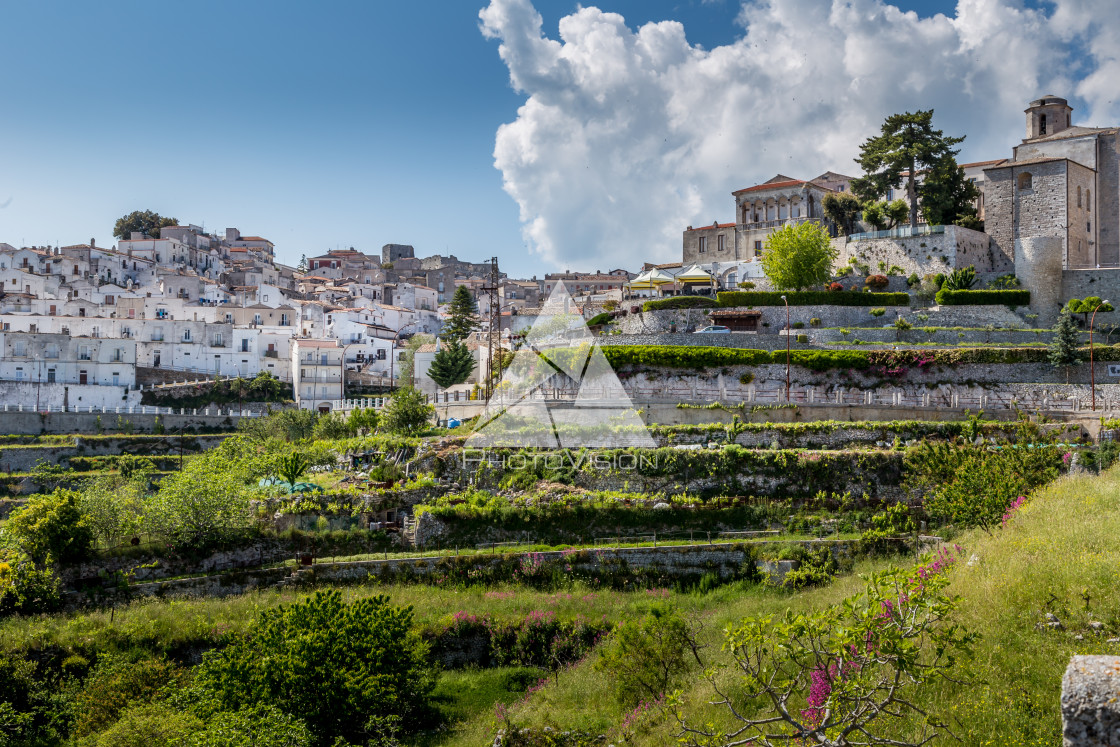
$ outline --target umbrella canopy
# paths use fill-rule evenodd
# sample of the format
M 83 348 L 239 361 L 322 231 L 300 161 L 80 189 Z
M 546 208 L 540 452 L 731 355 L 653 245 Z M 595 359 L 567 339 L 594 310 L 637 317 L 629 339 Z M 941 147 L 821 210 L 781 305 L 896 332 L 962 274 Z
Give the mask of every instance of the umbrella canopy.
M 676 277 L 676 281 L 680 282 L 697 283 L 710 283 L 712 280 L 712 275 L 698 265 L 693 265 L 679 273 Z
M 629 284 L 631 288 L 656 288 L 660 286 L 674 282 L 674 278 L 670 275 L 659 269 L 651 269 L 633 279 Z

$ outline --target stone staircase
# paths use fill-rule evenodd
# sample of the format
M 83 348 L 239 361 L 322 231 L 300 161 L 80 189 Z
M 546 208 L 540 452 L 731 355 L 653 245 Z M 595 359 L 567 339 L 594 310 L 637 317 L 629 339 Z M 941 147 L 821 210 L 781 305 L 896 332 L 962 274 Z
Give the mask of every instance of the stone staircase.
M 297 566 L 292 573 L 274 584 L 274 588 L 280 589 L 287 588 L 300 587 L 310 584 L 314 579 L 315 574 L 313 566 Z

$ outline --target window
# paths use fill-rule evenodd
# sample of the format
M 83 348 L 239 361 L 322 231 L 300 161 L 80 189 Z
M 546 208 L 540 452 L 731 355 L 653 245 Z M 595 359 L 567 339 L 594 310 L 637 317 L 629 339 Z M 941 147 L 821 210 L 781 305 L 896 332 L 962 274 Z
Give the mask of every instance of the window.
M 24 375 L 24 371 L 22 367 L 17 367 L 15 373 L 15 377 L 17 382 L 23 381 Z
M 1033 180 L 1032 175 L 1028 172 L 1023 172 L 1018 177 L 1018 188 L 1020 191 L 1031 190 L 1033 189 Z
M 846 188 L 846 185 L 842 184 L 838 186 L 838 192 L 845 192 Z
M 129 308 L 128 311 L 128 318 L 132 319 L 135 318 L 136 314 L 136 310 L 133 308 Z
M 241 338 L 241 352 L 249 352 L 249 338 Z
M 1086 208 L 1088 212 L 1091 212 L 1092 204 L 1091 198 L 1091 194 L 1090 190 L 1086 189 L 1085 196 L 1086 202 Z
M 1047 114 L 1041 114 L 1039 120 L 1039 134 L 1043 135 L 1047 134 Z
M 261 323 L 261 316 L 259 313 L 255 314 L 254 315 L 253 325 L 260 325 Z
M 184 342 L 191 342 L 191 329 L 186 329 L 183 333 L 183 338 L 182 338 Z
M 50 368 L 47 372 L 47 383 L 56 383 L 56 369 Z
M 79 346 L 79 360 L 87 361 L 91 360 L 90 347 L 85 345 Z
M 119 386 L 120 383 L 119 378 L 119 372 L 114 371 L 112 374 L 112 382 L 113 386 Z
M 754 244 L 754 252 L 756 257 L 762 257 L 762 252 L 763 244 L 762 240 L 756 240 Z
M 706 253 L 707 249 L 707 237 L 701 236 L 698 240 L 698 253 Z
M 25 345 L 24 341 L 15 341 L 14 346 L 13 354 L 16 356 L 21 357 L 26 355 Z
M 115 348 L 112 358 L 111 357 L 112 362 L 123 362 L 124 358 L 124 348 Z
M 45 358 L 52 359 L 58 359 L 60 350 L 58 344 L 47 344 L 45 351 Z
M 225 321 L 227 324 L 232 323 L 232 314 L 228 313 L 226 314 L 225 315 Z
M 79 370 L 79 384 L 84 385 L 88 384 L 88 372 L 85 370 Z
M 726 236 L 721 234 L 717 238 L 717 251 L 724 251 L 726 248 L 725 244 Z
M 382 348 L 378 348 L 376 352 L 376 360 L 386 360 L 386 350 Z
M 1077 207 L 1080 208 L 1083 206 L 1082 201 L 1082 189 L 1079 185 L 1077 188 Z
M 224 344 L 223 333 L 216 333 L 214 337 L 213 346 L 216 347 L 222 347 Z

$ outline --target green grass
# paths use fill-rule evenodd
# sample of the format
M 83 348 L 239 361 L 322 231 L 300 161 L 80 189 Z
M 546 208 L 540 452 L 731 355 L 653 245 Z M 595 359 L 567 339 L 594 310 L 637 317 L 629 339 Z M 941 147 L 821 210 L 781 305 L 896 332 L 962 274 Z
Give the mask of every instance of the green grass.
M 1120 512 L 1120 468 L 1100 476 L 1067 477 L 1037 492 L 1006 528 L 988 536 L 978 532 L 967 533 L 960 541 L 966 553 L 952 571 L 950 592 L 962 598 L 958 619 L 981 637 L 965 683 L 943 682 L 922 692 L 918 704 L 949 719 L 962 745 L 1053 745 L 1061 743 L 1060 682 L 1070 657 L 1076 654 L 1120 654 L 1120 645 L 1105 642 L 1120 632 Z M 594 670 L 590 659 L 560 674 L 558 683 L 544 688 L 525 703 L 513 706 L 514 722 L 521 726 L 577 728 L 608 734 L 625 716 L 612 699 L 610 676 Z M 698 614 L 706 623 L 702 637 L 709 663 L 728 663 L 720 649 L 722 627 L 747 615 L 820 608 L 861 590 L 861 581 L 854 576 L 838 579 L 831 587 L 790 595 L 757 586 L 743 593 L 733 586 L 706 596 L 686 595 L 673 597 L 687 613 Z M 686 709 L 693 720 L 730 724 L 725 713 L 706 704 L 710 693 L 695 670 L 682 680 Z M 497 726 L 493 714 L 481 714 L 453 729 L 443 745 L 481 745 Z M 632 736 L 626 744 L 663 745 L 675 742 L 669 721 L 661 721 Z M 1063 632 L 1038 627 L 1047 611 L 1056 613 L 1066 626 Z M 901 737 L 916 738 L 920 725 L 897 724 Z M 1104 633 L 1095 633 L 1087 627 L 1090 619 L 1104 622 Z M 856 569 L 866 571 L 883 563 L 868 562 Z M 970 567 L 965 560 L 974 554 L 979 561 Z M 732 680 L 730 671 L 720 677 Z

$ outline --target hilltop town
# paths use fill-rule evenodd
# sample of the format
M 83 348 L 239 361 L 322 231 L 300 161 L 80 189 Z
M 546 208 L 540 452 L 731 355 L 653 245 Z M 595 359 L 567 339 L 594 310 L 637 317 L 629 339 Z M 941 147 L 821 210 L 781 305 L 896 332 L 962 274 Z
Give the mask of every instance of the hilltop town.
M 733 220 L 681 228 L 681 260 L 509 277 L 493 257 L 422 256 L 408 243 L 304 253 L 295 266 L 278 261 L 273 241 L 138 211 L 117 220 L 117 243 L 0 249 L 0 745 L 299 747 L 713 745 L 1107 744 L 1120 718 L 1114 673 L 1119 665 L 1120 343 L 1113 302 L 1120 297 L 1120 127 L 1074 127 L 1066 100 L 1047 95 L 1028 104 L 1025 136 L 1008 157 L 958 165 L 951 157 L 960 138 L 927 132 L 941 154 L 929 163 L 802 179 L 783 174 L 733 192 Z M 885 142 L 894 117 L 861 147 L 861 164 L 875 162 Z M 906 128 L 930 125 L 932 111 L 904 115 Z

